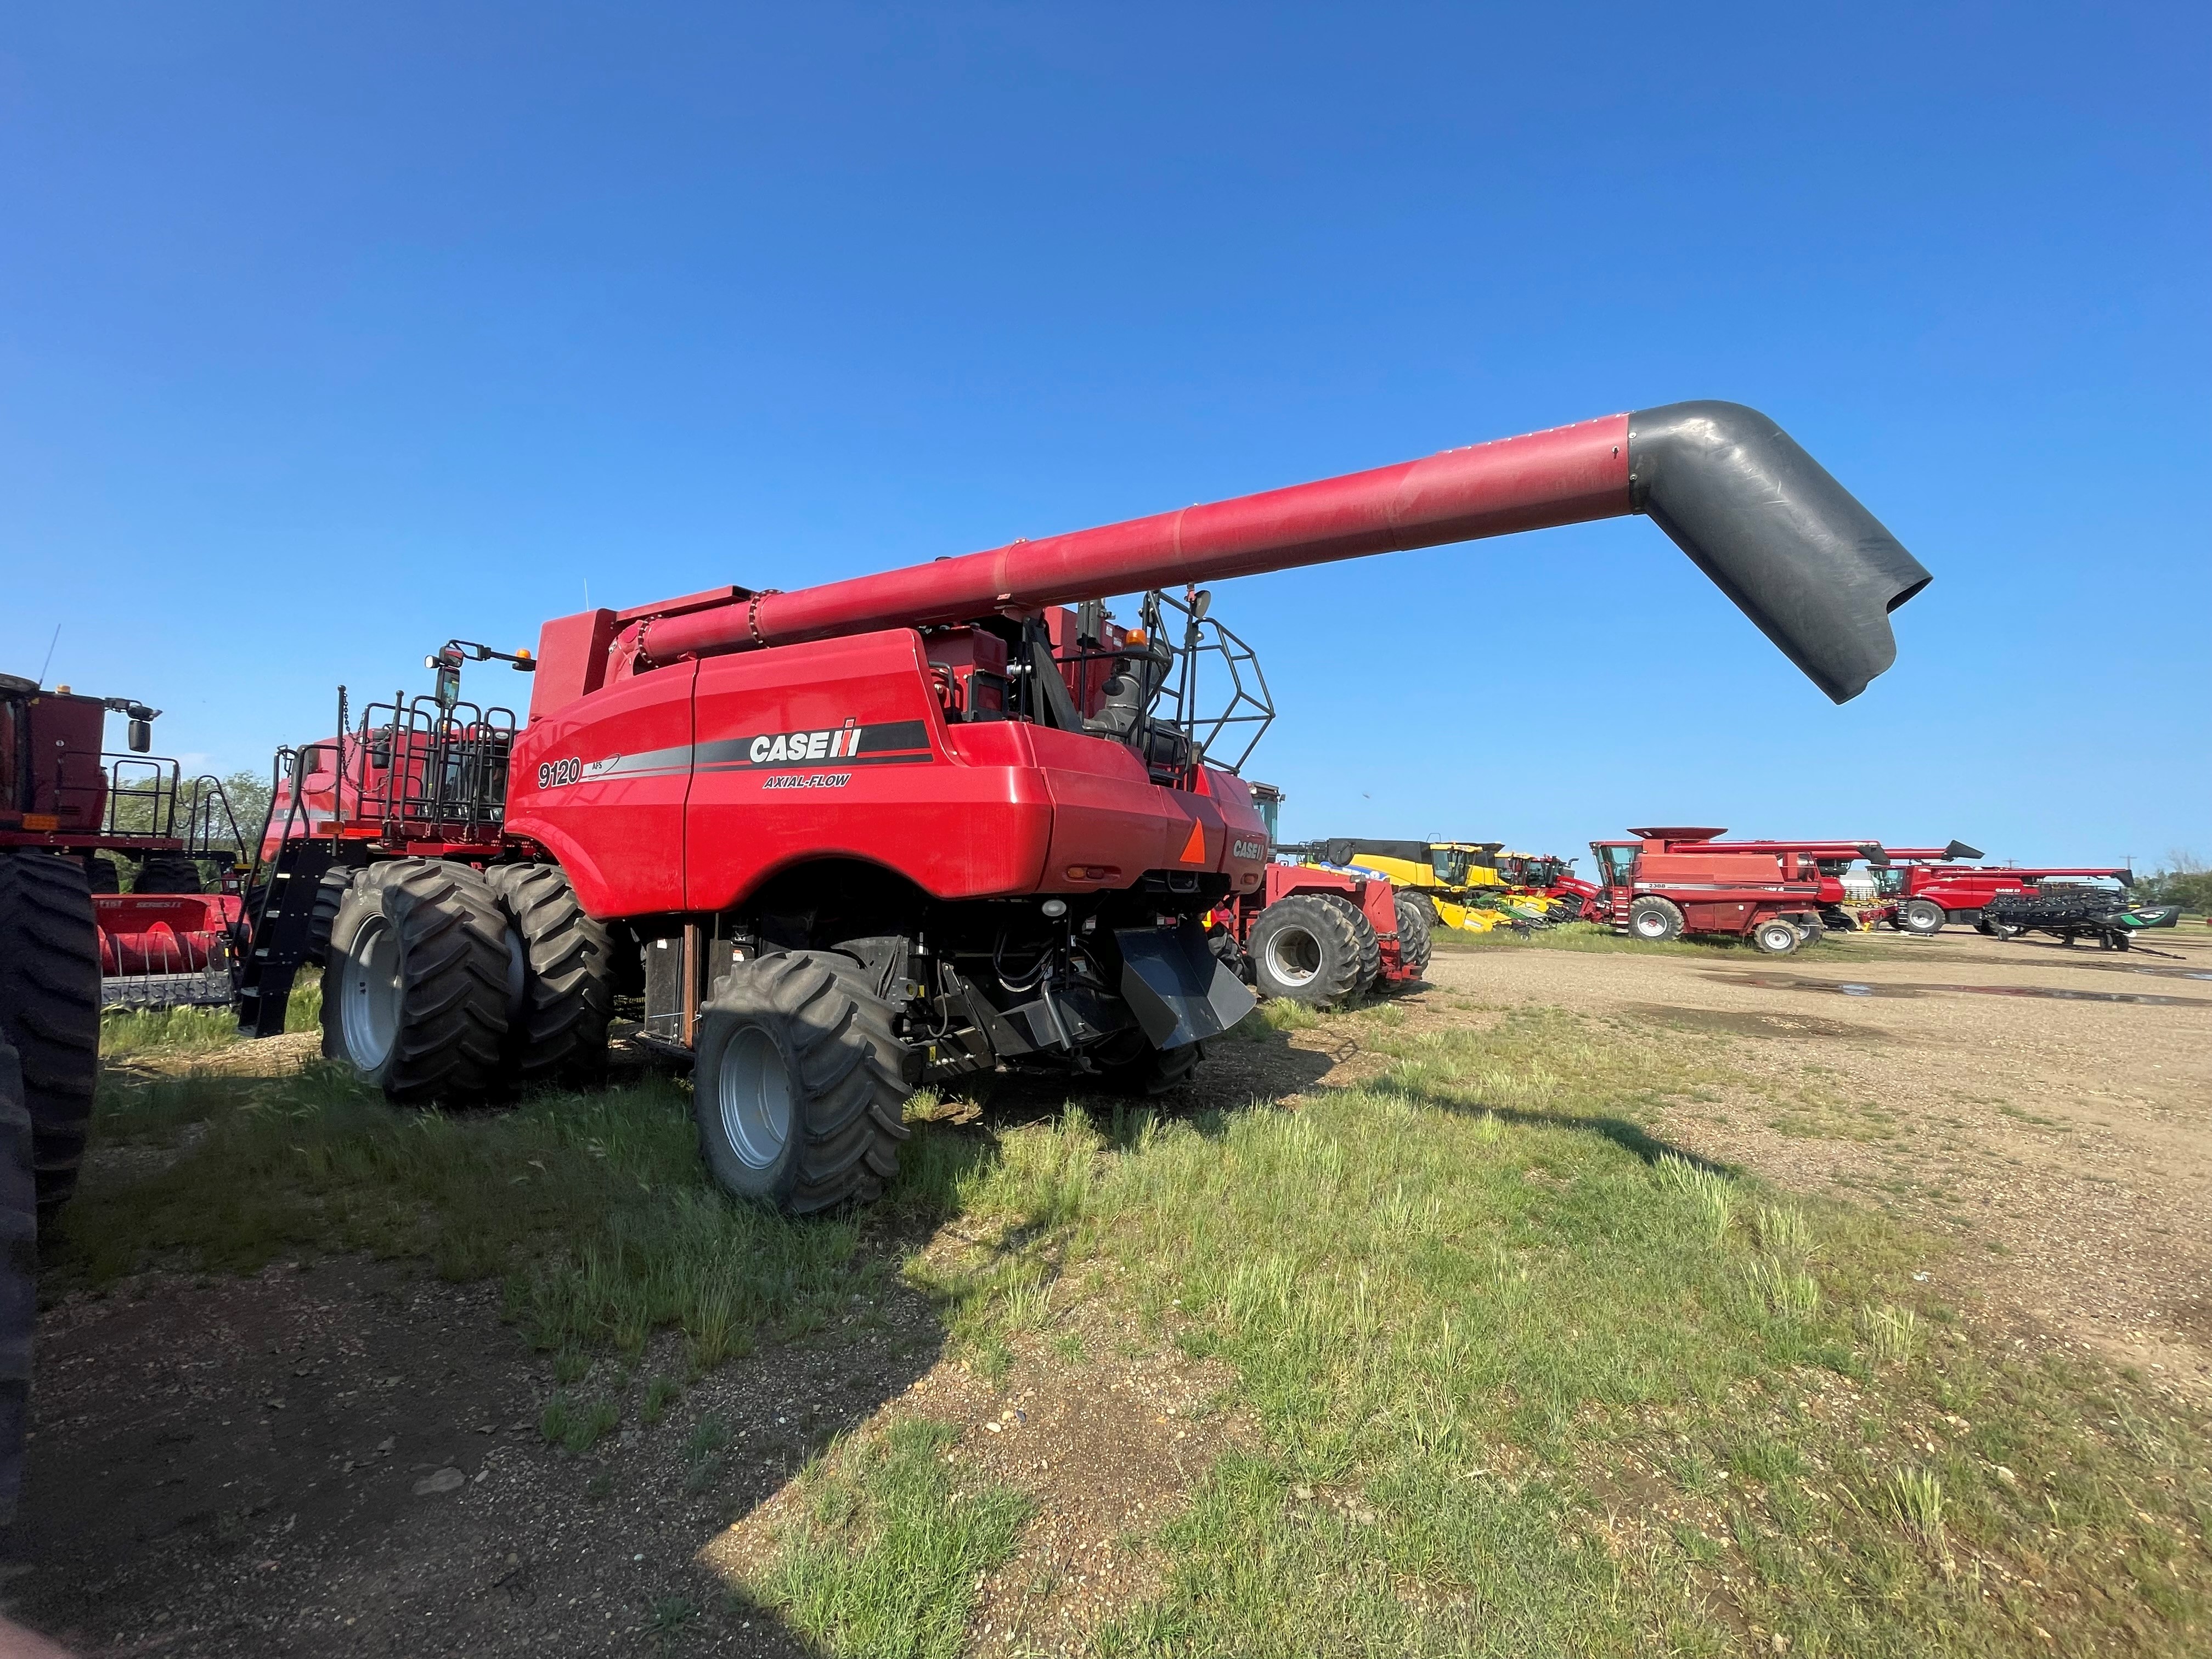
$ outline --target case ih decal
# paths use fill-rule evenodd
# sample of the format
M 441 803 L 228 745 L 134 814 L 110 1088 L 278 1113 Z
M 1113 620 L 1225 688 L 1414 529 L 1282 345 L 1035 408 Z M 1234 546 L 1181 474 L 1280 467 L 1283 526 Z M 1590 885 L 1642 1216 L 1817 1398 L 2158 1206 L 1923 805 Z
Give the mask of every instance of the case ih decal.
M 696 769 L 719 771 L 787 768 L 829 759 L 854 764 L 927 762 L 933 758 L 925 722 L 918 720 L 860 725 L 850 720 L 838 728 L 769 733 L 699 744 L 696 750 Z
M 574 757 L 542 763 L 536 770 L 540 789 L 560 788 L 574 783 L 658 776 L 697 771 L 770 770 L 805 765 L 817 760 L 833 759 L 852 765 L 930 762 L 933 757 L 923 720 L 906 720 L 865 726 L 851 721 L 838 728 L 771 733 L 608 757 L 586 763 Z

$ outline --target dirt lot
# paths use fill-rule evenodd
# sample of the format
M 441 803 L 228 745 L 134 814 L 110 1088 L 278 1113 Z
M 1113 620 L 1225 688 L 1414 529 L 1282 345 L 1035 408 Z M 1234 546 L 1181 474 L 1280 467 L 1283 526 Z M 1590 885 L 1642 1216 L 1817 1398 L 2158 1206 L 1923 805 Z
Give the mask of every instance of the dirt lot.
M 951 1357 L 933 1304 L 901 1285 L 799 1345 L 766 1347 L 697 1382 L 648 1427 L 639 1402 L 652 1376 L 680 1370 L 672 1352 L 626 1367 L 602 1359 L 586 1383 L 624 1397 L 623 1430 L 580 1456 L 556 1451 L 538 1431 L 553 1366 L 523 1348 L 489 1287 L 447 1285 L 406 1265 L 345 1260 L 276 1266 L 251 1279 L 153 1274 L 51 1310 L 43 1332 L 26 1514 L 8 1547 L 8 1610 L 91 1654 L 799 1653 L 781 1624 L 731 1588 L 792 1496 L 791 1474 L 836 1433 L 903 1411 L 954 1425 L 967 1458 L 1040 1498 L 1030 1543 L 984 1588 L 972 1650 L 1006 1651 L 1010 1626 L 1057 1650 L 1152 1583 L 1159 1568 L 1142 1535 L 1244 1427 L 1206 1407 L 1220 1379 L 1094 1311 L 1077 1372 L 1040 1347 L 988 1379 Z M 1399 1005 L 1414 1028 L 1480 1020 L 1524 1002 L 1712 1036 L 1738 1072 L 1775 1085 L 1670 1109 L 1668 1139 L 1802 1191 L 1828 1190 L 1956 1231 L 1967 1243 L 1936 1267 L 2032 1343 L 2075 1343 L 2132 1364 L 2170 1389 L 2212 1395 L 2212 941 L 2158 936 L 2181 960 L 2070 951 L 1955 933 L 1813 963 L 1507 949 L 1439 954 L 1430 988 Z M 1290 1098 L 1376 1069 L 1340 1026 L 1266 1044 L 1226 1044 L 1188 1105 Z M 890 1258 L 958 1244 L 884 1232 L 867 1249 Z
M 2021 1318 L 2022 1340 L 2071 1340 L 2197 1395 L 2212 1394 L 2212 928 L 2154 933 L 2157 957 L 2020 940 L 2000 944 L 1957 927 L 1927 940 L 1873 937 L 1863 963 L 1721 964 L 1686 957 L 1516 951 L 1439 955 L 1430 994 L 1659 1021 L 1729 1041 L 1733 1065 L 1781 1081 L 1805 1076 L 1826 1109 L 1748 1099 L 1676 1110 L 1662 1125 L 1669 1139 L 1801 1191 L 1828 1190 L 1967 1235 L 1978 1248 L 1960 1253 L 1950 1267 Z

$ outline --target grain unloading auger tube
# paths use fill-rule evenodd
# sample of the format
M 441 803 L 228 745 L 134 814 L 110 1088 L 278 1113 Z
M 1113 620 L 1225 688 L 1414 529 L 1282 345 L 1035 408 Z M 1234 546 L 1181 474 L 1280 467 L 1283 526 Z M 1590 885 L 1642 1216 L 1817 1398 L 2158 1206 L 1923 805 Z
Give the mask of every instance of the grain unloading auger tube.
M 1740 404 L 1697 400 L 1458 448 L 1409 462 L 787 592 L 737 591 L 726 603 L 629 621 L 613 652 L 642 666 L 891 628 L 963 623 L 981 617 L 1641 513 L 1650 517 L 1820 689 L 1838 703 L 1854 697 L 1896 657 L 1888 616 L 1929 581 L 1929 573 L 1871 514 L 1770 418 Z

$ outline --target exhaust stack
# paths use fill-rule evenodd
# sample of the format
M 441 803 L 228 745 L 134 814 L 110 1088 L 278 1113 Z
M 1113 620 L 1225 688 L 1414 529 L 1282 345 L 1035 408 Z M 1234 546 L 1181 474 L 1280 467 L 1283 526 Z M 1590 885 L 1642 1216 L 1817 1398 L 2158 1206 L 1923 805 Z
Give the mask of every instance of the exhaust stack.
M 788 592 L 737 593 L 725 602 L 625 612 L 615 650 L 642 665 L 884 629 L 967 622 L 987 616 L 1642 513 L 1648 514 L 1782 650 L 1836 702 L 1850 700 L 1895 659 L 1888 614 L 1928 584 L 1929 574 L 1866 509 L 1771 420 L 1738 404 L 1701 402 L 1673 404 L 1441 453 L 1425 459 Z

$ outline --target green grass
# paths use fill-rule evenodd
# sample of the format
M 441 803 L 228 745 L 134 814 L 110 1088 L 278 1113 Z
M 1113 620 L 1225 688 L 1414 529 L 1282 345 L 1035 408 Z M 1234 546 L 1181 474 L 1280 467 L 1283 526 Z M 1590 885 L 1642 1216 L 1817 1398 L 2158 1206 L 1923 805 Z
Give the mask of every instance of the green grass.
M 1157 1595 L 1116 1609 L 1098 1644 L 1115 1654 L 1595 1654 L 1736 1652 L 1784 1635 L 1795 1656 L 2202 1651 L 2212 1577 L 2212 1488 L 2204 1422 L 2102 1366 L 2004 1349 L 1913 1279 L 1945 1248 L 1862 1208 L 1783 1194 L 1668 1147 L 1652 1127 L 1671 1103 L 1789 1089 L 1735 1073 L 1725 1046 L 1660 1026 L 1492 1009 L 1483 1028 L 1413 1032 L 1389 1004 L 1330 1016 L 1268 1004 L 1235 1035 L 1250 1042 L 1333 1026 L 1389 1063 L 1367 1087 L 1310 1092 L 1297 1112 L 1255 1107 L 1167 1120 L 1135 1109 L 1002 1126 L 920 1123 L 875 1230 L 959 1221 L 958 1237 L 907 1262 L 971 1366 L 1002 1376 L 1040 1349 L 1060 1363 L 1071 1310 L 1105 1297 L 1141 1334 L 1224 1366 L 1233 1382 L 1218 1403 L 1250 1428 L 1152 1537 L 1166 1574 Z M 640 1353 L 654 1329 L 681 1330 L 702 1369 L 758 1339 L 817 1331 L 888 1285 L 854 1217 L 794 1223 L 722 1199 L 699 1169 L 684 1086 L 662 1080 L 463 1115 L 398 1112 L 319 1062 L 288 1079 L 110 1073 L 97 1101 L 96 1139 L 174 1148 L 166 1167 L 95 1162 L 47 1257 L 49 1290 L 96 1289 L 151 1262 L 231 1272 L 328 1249 L 422 1259 L 453 1279 L 499 1277 L 522 1333 L 555 1357 L 544 1437 L 585 1451 L 619 1420 L 614 1399 L 581 1391 L 597 1352 Z M 749 1590 L 825 1655 L 936 1655 L 961 1650 L 978 1579 L 1013 1549 L 1027 1504 L 953 1455 L 951 1430 L 911 1420 L 837 1443 L 804 1476 L 803 1504 Z M 721 1478 L 731 1430 L 710 1415 L 690 1431 L 680 1485 L 702 1493 Z M 677 1378 L 647 1380 L 641 1417 L 672 1406 Z
M 115 1007 L 102 1012 L 100 1042 L 103 1059 L 130 1059 L 157 1053 L 173 1055 L 204 1054 L 230 1048 L 245 1041 L 238 1034 L 235 1013 L 226 1008 L 175 1008 L 142 1010 Z M 311 970 L 301 975 L 287 1006 L 286 1031 L 313 1030 L 319 1026 L 321 1000 L 319 975 Z
M 779 1611 L 818 1650 L 853 1659 L 951 1659 L 965 1650 L 968 1620 L 981 1577 L 1011 1554 L 1030 1505 L 1018 1492 L 981 1477 L 951 1453 L 957 1431 L 923 1419 L 908 1418 L 878 1436 L 838 1443 L 801 1476 L 802 1513 L 780 1535 L 773 1564 L 746 1586 L 756 1600 Z
M 878 1265 L 856 1255 L 858 1223 L 850 1218 L 799 1223 L 726 1199 L 709 1182 L 698 1161 L 685 1090 L 661 1080 L 589 1094 L 544 1093 L 507 1110 L 452 1115 L 398 1111 L 319 1060 L 293 1077 L 263 1080 L 204 1074 L 144 1079 L 106 1077 L 95 1105 L 94 1142 L 173 1140 L 192 1128 L 181 1157 L 150 1176 L 106 1173 L 95 1160 L 49 1255 L 48 1291 L 99 1287 L 156 1261 L 233 1273 L 329 1249 L 425 1259 L 447 1279 L 504 1279 L 508 1312 L 538 1348 L 612 1347 L 635 1355 L 654 1330 L 674 1328 L 688 1337 L 693 1365 L 705 1370 L 750 1348 L 763 1327 L 788 1336 L 822 1327 L 852 1292 L 882 1280 Z
M 1938 1247 L 1852 1207 L 1785 1200 L 1751 1182 L 1667 1153 L 1644 1127 L 1664 1101 L 1729 1080 L 1706 1047 L 1666 1035 L 1620 1035 L 1559 1013 L 1531 1012 L 1480 1032 L 1360 1036 L 1397 1061 L 1373 1087 L 1322 1095 L 1304 1110 L 1064 1120 L 1005 1134 L 965 1163 L 924 1145 L 933 1194 L 984 1240 L 962 1264 L 915 1266 L 958 1338 L 981 1349 L 1030 1291 L 1109 1259 L 1158 1332 L 1230 1366 L 1262 1443 L 1220 1462 L 1158 1540 L 1171 1566 L 1165 1593 L 1112 1626 L 1104 1650 L 1127 1653 L 1705 1653 L 1783 1633 L 1798 1655 L 2020 1651 L 2051 1630 L 2062 1651 L 2189 1651 L 2203 1638 L 2212 1500 L 2202 1424 L 2101 1370 L 2002 1355 L 1916 1297 L 1910 1270 Z

